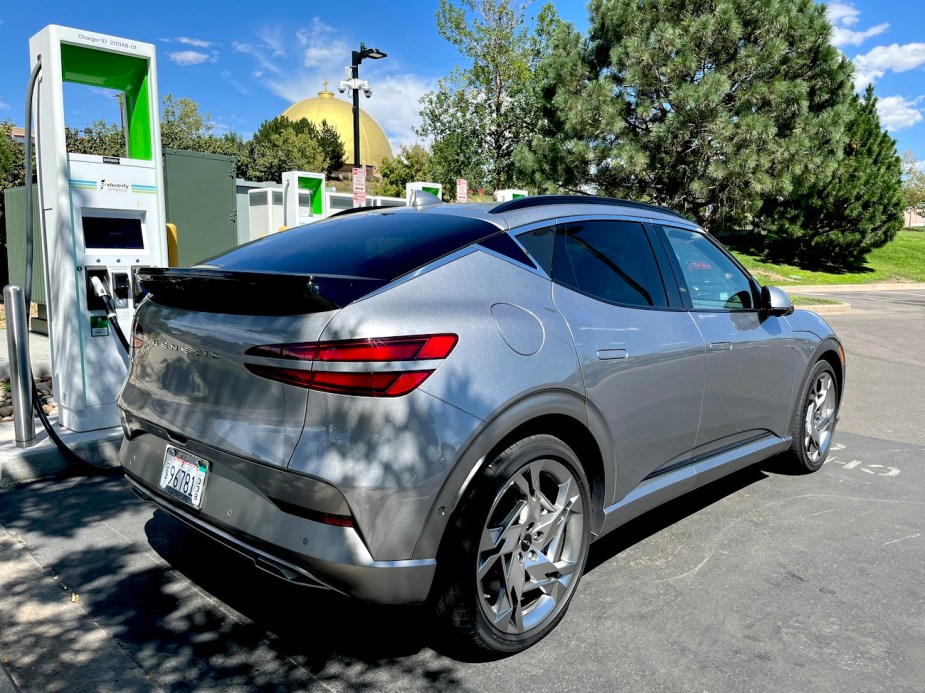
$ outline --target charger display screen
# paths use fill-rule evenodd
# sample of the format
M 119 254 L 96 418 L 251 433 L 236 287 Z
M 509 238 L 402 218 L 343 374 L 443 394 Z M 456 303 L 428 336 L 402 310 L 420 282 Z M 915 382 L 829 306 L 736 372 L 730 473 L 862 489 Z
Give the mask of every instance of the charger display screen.
M 132 218 L 101 216 L 82 216 L 85 249 L 144 249 L 144 244 L 142 221 L 138 218 Z

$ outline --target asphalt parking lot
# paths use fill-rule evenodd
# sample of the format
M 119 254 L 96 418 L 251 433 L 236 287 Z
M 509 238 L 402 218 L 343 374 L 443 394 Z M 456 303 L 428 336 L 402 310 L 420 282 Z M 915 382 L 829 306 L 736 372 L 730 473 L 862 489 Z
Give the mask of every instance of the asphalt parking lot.
M 848 348 L 848 388 L 832 456 L 818 474 L 794 477 L 775 459 L 752 467 L 642 517 L 593 545 L 588 569 L 567 617 L 548 638 L 521 655 L 490 663 L 464 663 L 442 655 L 420 610 L 370 607 L 327 593 L 286 586 L 226 550 L 213 546 L 160 511 L 136 500 L 122 479 L 73 479 L 0 490 L 0 659 L 21 691 L 272 690 L 413 690 L 840 691 L 925 691 L 925 310 L 925 292 L 839 293 L 854 310 L 827 316 Z

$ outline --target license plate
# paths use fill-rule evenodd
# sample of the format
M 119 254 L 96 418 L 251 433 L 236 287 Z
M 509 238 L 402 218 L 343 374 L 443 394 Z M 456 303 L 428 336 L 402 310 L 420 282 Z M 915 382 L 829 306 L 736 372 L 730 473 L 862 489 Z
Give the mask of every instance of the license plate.
M 209 462 L 191 453 L 171 446 L 166 447 L 162 474 L 159 481 L 159 487 L 168 494 L 197 508 L 201 506 L 202 496 L 209 467 Z

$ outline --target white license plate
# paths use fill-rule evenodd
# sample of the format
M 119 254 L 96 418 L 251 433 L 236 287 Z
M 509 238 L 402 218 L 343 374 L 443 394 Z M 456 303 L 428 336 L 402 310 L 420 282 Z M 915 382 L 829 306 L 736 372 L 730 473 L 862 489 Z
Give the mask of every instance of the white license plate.
M 201 506 L 202 496 L 209 468 L 209 462 L 191 453 L 171 446 L 166 447 L 162 474 L 159 481 L 159 487 L 170 495 L 197 508 Z

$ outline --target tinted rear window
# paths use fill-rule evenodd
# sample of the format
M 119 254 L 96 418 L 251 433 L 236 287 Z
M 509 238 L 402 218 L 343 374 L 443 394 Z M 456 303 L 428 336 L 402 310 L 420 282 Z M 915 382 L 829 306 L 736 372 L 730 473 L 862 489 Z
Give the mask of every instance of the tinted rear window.
M 233 271 L 352 276 L 390 281 L 448 254 L 500 232 L 497 227 L 482 220 L 444 215 L 428 215 L 409 210 L 375 213 L 363 213 L 337 217 L 272 235 L 241 247 L 203 263 Z

